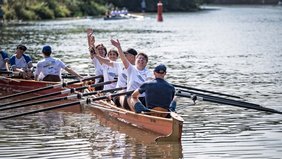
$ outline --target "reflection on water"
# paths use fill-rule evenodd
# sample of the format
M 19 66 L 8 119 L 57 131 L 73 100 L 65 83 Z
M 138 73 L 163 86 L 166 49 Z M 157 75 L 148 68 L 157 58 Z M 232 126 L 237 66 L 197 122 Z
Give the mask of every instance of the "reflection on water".
M 149 54 L 149 69 L 158 63 L 165 63 L 168 67 L 168 80 L 174 83 L 241 96 L 249 101 L 282 111 L 282 86 L 282 58 L 281 54 L 282 46 L 282 11 L 280 6 L 244 6 L 226 7 L 214 7 L 210 10 L 192 13 L 165 13 L 163 23 L 156 22 L 155 14 L 147 14 L 145 20 L 138 21 L 134 20 L 106 21 L 98 18 L 35 22 L 7 27 L 1 27 L 0 45 L 10 53 L 14 53 L 16 44 L 21 42 L 28 45 L 28 51 L 36 62 L 41 56 L 40 52 L 43 45 L 50 44 L 53 48 L 55 57 L 60 58 L 79 72 L 89 72 L 91 64 L 88 56 L 85 30 L 89 27 L 94 28 L 97 42 L 101 42 L 111 49 L 110 38 L 119 38 L 124 49 L 131 47 Z M 149 137 L 150 133 L 137 131 L 111 120 L 92 115 L 88 112 L 83 114 L 45 113 L 1 121 L 0 126 L 0 158 L 142 158 L 270 158 L 281 158 L 282 150 L 281 131 L 282 133 L 281 115 L 272 114 L 200 101 L 195 106 L 190 99 L 180 98 L 177 110 L 185 120 L 182 140 L 181 144 L 171 143 L 157 144 L 143 136 Z M 0 112 L 1 117 L 9 112 Z

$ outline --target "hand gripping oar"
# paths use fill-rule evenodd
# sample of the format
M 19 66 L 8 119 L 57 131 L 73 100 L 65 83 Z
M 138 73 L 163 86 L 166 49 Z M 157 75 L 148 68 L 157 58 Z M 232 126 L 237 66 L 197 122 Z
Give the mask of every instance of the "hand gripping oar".
M 95 101 L 100 100 L 107 99 L 110 97 L 108 96 L 102 96 L 95 98 L 91 98 L 81 99 L 83 100 L 73 102 L 60 105 L 50 107 L 46 108 L 44 108 L 36 110 L 23 113 L 21 113 L 14 115 L 4 117 L 0 118 L 0 120 L 10 119 L 11 118 L 27 115 L 36 113 L 41 112 L 57 109 L 58 109 L 71 106 L 77 105 L 80 104 L 78 105 L 90 104 Z M 111 93 L 111 97 L 121 96 L 122 95 L 130 94 L 134 91 L 126 91 L 128 92 L 124 92 L 112 94 Z
M 37 96 L 24 99 L 18 100 L 3 104 L 4 105 L 0 105 L 0 107 L 3 107 L 19 103 L 26 102 L 32 100 L 41 99 L 39 98 L 44 98 L 57 95 L 66 94 L 70 94 L 75 92 L 76 91 L 80 91 L 90 87 L 95 87 L 93 88 L 97 87 L 113 83 L 117 81 L 118 80 L 112 80 L 114 81 L 110 81 L 94 84 L 88 86 L 84 86 L 76 88 L 72 88 L 57 92 L 55 92 L 47 94 Z
M 203 92 L 214 94 L 215 94 L 228 97 L 237 98 L 242 98 L 237 96 L 221 93 L 219 92 L 210 91 L 201 89 L 195 88 L 184 86 L 179 85 L 175 84 L 171 84 L 175 87 L 177 87 L 185 89 L 198 91 Z
M 27 103 L 20 105 L 12 106 L 8 107 L 0 108 L 0 111 L 2 111 L 10 109 L 14 109 L 23 107 L 27 107 L 29 106 L 43 104 L 51 102 L 59 101 L 63 100 L 76 99 L 81 99 L 81 98 L 86 96 L 93 95 L 100 93 L 103 93 L 116 91 L 126 89 L 126 87 L 119 87 L 121 88 L 117 88 L 105 90 L 90 92 L 91 93 L 76 94 L 63 97 L 61 97 L 50 99 L 44 100 L 28 103 Z M 98 87 L 98 84 L 97 85 Z
M 27 91 L 14 94 L 9 95 L 2 97 L 0 97 L 0 101 L 1 100 L 9 98 L 18 96 L 27 94 L 36 92 L 50 89 L 55 88 L 59 88 L 66 87 L 66 86 L 81 82 L 90 80 L 98 78 L 99 78 L 103 77 L 100 75 L 99 76 L 95 76 L 83 79 L 84 80 L 77 80 L 65 83 L 63 83 L 52 85 L 45 87 L 40 88 Z
M 235 106 L 243 108 L 252 109 L 260 111 L 263 111 L 273 113 L 282 114 L 282 112 L 269 108 L 263 107 L 259 105 L 245 102 L 232 100 L 222 98 L 206 95 L 199 95 L 200 99 L 200 100 L 212 102 L 220 104 L 223 104 Z M 190 93 L 186 93 L 184 94 L 180 92 L 177 92 L 176 95 L 180 97 L 182 97 L 195 98 L 192 100 L 196 100 L 197 98 L 198 97 L 194 97 L 196 96 Z

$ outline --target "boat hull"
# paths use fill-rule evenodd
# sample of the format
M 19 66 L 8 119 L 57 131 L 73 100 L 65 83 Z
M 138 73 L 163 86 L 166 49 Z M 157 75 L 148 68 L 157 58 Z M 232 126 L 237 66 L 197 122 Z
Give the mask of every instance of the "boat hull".
M 17 93 L 31 90 L 49 86 L 52 85 L 59 84 L 56 82 L 34 81 L 34 80 L 14 79 L 7 79 L 9 78 L 2 80 L 1 78 L 0 83 L 0 92 L 2 96 L 8 95 L 13 93 Z M 33 96 L 42 95 L 50 93 L 62 91 L 65 88 L 54 88 L 46 90 L 45 90 L 34 93 L 27 94 L 19 96 L 6 99 L 3 103 L 8 103 L 14 100 L 18 100 L 33 97 Z M 63 101 L 62 101 L 47 103 L 39 105 L 34 105 L 31 107 L 27 107 L 28 109 L 32 109 L 46 107 L 62 104 L 67 103 L 71 100 L 65 100 Z M 78 113 L 80 113 L 82 110 L 80 105 L 74 105 L 74 106 L 63 108 L 57 109 L 60 111 Z M 49 97 L 47 99 L 51 99 L 64 96 L 66 96 L 69 94 L 62 94 L 64 95 L 60 95 Z M 83 85 L 81 84 L 76 84 L 69 86 L 70 87 L 78 87 Z M 46 100 L 46 98 L 43 98 L 38 100 L 38 101 L 42 100 Z M 28 101 L 31 102 L 35 102 L 33 101 Z
M 164 142 L 180 142 L 182 133 L 183 121 L 182 117 L 181 117 L 175 113 L 171 113 L 172 118 L 166 118 L 153 116 L 140 113 L 135 113 L 135 112 L 116 107 L 112 102 L 100 101 L 97 103 L 92 103 L 94 104 L 87 105 L 87 109 L 94 113 L 99 111 L 102 110 L 106 116 L 109 116 L 116 119 L 120 121 L 134 126 L 143 130 L 148 130 L 153 133 L 158 134 L 158 137 L 154 140 L 160 142 L 166 141 Z

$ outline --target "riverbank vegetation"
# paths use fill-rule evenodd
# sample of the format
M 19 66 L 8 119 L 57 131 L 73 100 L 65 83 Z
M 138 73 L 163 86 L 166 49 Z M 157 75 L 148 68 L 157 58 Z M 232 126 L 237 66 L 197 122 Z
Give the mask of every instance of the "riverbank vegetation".
M 41 0 L 3 0 L 2 6 L 3 18 L 6 20 L 32 20 L 51 19 L 65 17 L 78 17 L 87 15 L 92 16 L 98 15 L 106 12 L 107 9 L 104 2 L 102 0 L 100 1 L 86 0 L 82 1 L 78 0 L 47 0 L 49 1 Z
M 129 11 L 136 12 L 141 12 L 141 2 L 145 3 L 146 8 L 145 11 L 150 12 L 154 12 L 157 8 L 157 4 L 159 0 L 96 0 L 46 0 L 0 0 L 1 9 L 0 10 L 0 14 L 2 11 L 2 18 L 7 21 L 12 20 L 34 20 L 51 19 L 67 17 L 74 17 L 91 16 L 104 15 L 109 9 L 118 7 L 119 8 L 126 7 Z M 189 11 L 193 10 L 198 9 L 200 4 L 203 0 L 162 0 L 165 11 Z

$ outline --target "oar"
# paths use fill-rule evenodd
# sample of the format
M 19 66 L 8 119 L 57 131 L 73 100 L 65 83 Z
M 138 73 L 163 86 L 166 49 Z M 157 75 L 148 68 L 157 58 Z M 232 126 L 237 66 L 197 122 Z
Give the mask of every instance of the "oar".
M 0 74 L 13 74 L 13 72 L 11 71 L 0 71 Z
M 23 113 L 15 114 L 17 115 L 12 115 L 0 118 L 0 120 L 10 119 L 11 118 L 27 115 L 36 113 L 41 112 L 57 109 L 76 105 L 80 104 L 78 105 L 90 104 L 95 101 L 99 100 L 108 99 L 108 96 L 99 96 L 101 97 L 93 98 L 89 98 L 78 101 L 73 102 L 60 105 L 52 106 L 53 107 L 44 108 L 27 112 Z M 130 94 L 134 91 L 126 91 L 128 92 L 123 92 L 119 93 L 111 94 L 111 97 L 121 96 L 122 95 Z
M 90 80 L 98 78 L 99 78 L 103 77 L 100 75 L 99 76 L 95 76 L 83 79 L 84 80 L 77 80 L 65 83 L 63 83 L 52 85 L 45 87 L 40 88 L 27 91 L 14 94 L 9 95 L 2 97 L 0 97 L 0 100 L 7 99 L 9 98 L 18 96 L 27 94 L 31 93 L 35 93 L 36 92 L 50 89 L 55 88 L 59 88 L 66 87 L 66 86 L 81 82 Z
M 241 101 L 230 99 L 225 98 L 217 96 L 214 96 L 210 95 L 197 92 L 185 90 L 177 90 L 179 93 L 184 92 L 194 95 L 198 95 L 198 96 L 207 98 L 211 98 L 215 100 L 225 101 L 228 102 L 232 103 L 233 102 L 238 103 L 244 106 L 245 105 L 250 106 L 248 105 L 255 106 L 260 106 L 260 105 L 252 103 Z M 194 99 L 196 96 L 194 97 L 193 95 Z M 194 100 L 196 100 L 195 98 Z
M 46 103 L 58 101 L 72 99 L 81 99 L 81 98 L 86 96 L 93 95 L 100 93 L 112 92 L 120 90 L 126 89 L 126 87 L 119 87 L 121 88 L 117 88 L 105 90 L 97 91 L 86 93 L 80 94 L 76 94 L 63 97 L 61 97 L 50 99 L 44 100 L 28 103 L 27 103 L 20 105 L 12 106 L 8 107 L 0 108 L 0 111 L 8 110 L 10 109 L 14 109 L 18 108 L 31 106 L 34 105 L 44 104 Z
M 181 88 L 185 89 L 198 91 L 203 92 L 214 94 L 220 95 L 223 96 L 236 98 L 240 98 L 242 97 L 227 94 L 218 92 L 210 91 L 196 88 L 184 86 L 175 84 L 171 84 L 175 87 Z
M 37 96 L 24 99 L 18 100 L 3 104 L 4 105 L 0 105 L 0 107 L 2 107 L 11 105 L 15 104 L 29 101 L 38 99 L 43 98 L 44 98 L 57 95 L 70 94 L 75 92 L 76 91 L 80 91 L 90 87 L 95 87 L 93 88 L 97 87 L 113 83 L 117 81 L 118 80 L 114 80 L 112 81 L 108 81 L 100 83 L 94 84 L 88 86 L 84 86 L 76 88 L 72 88 L 61 91 L 51 93 Z
M 65 73 L 60 74 L 62 75 L 62 78 L 75 78 L 77 77 L 71 74 Z M 78 74 L 81 76 L 96 76 L 93 74 Z
M 224 99 L 220 99 L 217 97 L 213 97 L 201 95 L 199 95 L 200 99 L 204 101 L 214 102 L 214 103 L 230 105 L 239 107 L 243 108 L 252 109 L 260 111 L 264 111 L 266 112 L 282 114 L 282 112 L 269 108 L 263 107 L 259 105 L 245 102 L 243 105 L 244 102 L 240 101 L 230 100 Z M 189 93 L 185 93 L 177 92 L 176 95 L 180 97 L 184 97 L 193 98 L 194 96 L 194 95 Z

